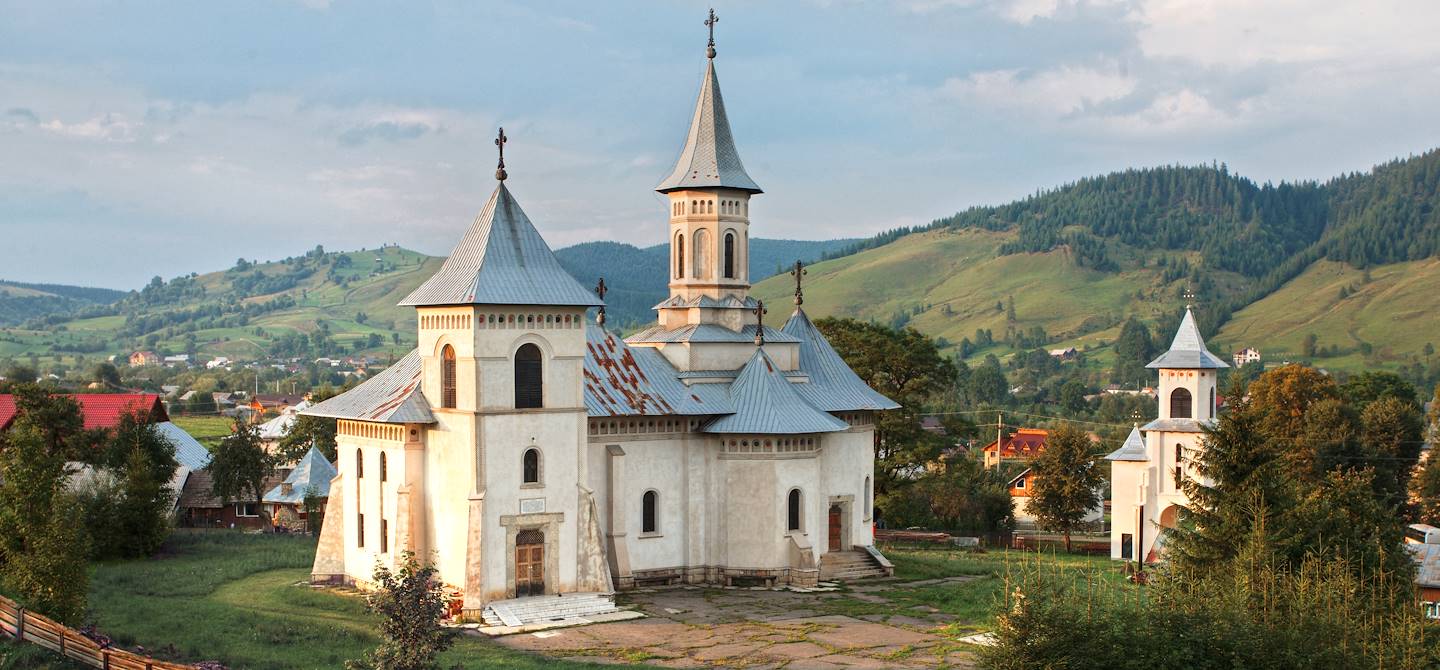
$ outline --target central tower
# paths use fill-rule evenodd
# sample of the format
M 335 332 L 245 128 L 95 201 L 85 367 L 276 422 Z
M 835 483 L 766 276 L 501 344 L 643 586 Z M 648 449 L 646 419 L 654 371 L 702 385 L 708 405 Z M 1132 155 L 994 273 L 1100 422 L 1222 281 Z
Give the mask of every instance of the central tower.
M 718 20 L 712 11 L 706 23 L 710 30 L 706 69 L 687 138 L 673 171 L 655 189 L 668 196 L 670 245 L 669 276 L 670 298 L 657 307 L 660 325 L 667 329 L 699 323 L 713 323 L 737 330 L 744 326 L 745 310 L 754 308 L 749 296 L 748 259 L 749 204 L 752 196 L 763 192 L 746 172 L 737 151 L 726 114 L 715 66 L 714 25 Z

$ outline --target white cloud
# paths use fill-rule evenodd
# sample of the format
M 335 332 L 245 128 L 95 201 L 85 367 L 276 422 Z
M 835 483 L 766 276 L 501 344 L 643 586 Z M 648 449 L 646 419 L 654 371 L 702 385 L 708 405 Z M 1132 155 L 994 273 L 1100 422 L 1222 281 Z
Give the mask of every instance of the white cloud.
M 1207 66 L 1246 67 L 1262 64 L 1344 63 L 1361 68 L 1375 67 L 1394 62 L 1436 57 L 1440 52 L 1435 30 L 1440 24 L 1440 3 L 1429 0 L 1367 0 L 1363 2 L 1322 2 L 1311 0 L 1140 0 L 1128 19 L 1138 25 L 1137 38 L 1142 52 L 1149 58 L 1175 58 Z
M 1162 94 L 1154 98 L 1148 106 L 1134 113 L 1108 116 L 1101 120 L 1102 126 L 1111 131 L 1122 134 L 1148 134 L 1186 132 L 1212 132 L 1241 124 L 1245 113 L 1232 114 L 1217 108 L 1203 95 L 1187 87 L 1176 91 Z
M 1077 114 L 1099 104 L 1124 98 L 1136 90 L 1136 79 L 1113 68 L 1100 69 L 1073 65 L 1062 65 L 1056 68 L 1028 74 L 1018 70 L 999 70 L 974 73 L 967 77 L 949 79 L 941 87 L 941 97 L 997 109 L 1027 112 L 1035 115 L 1056 117 Z

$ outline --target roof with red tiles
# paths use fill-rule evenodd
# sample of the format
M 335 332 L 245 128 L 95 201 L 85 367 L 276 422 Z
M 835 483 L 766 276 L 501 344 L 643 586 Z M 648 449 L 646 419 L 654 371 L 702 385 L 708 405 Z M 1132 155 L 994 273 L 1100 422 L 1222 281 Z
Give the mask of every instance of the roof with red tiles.
M 138 412 L 148 412 L 150 422 L 155 423 L 168 421 L 169 417 L 158 394 L 60 394 L 78 401 L 86 429 L 105 428 L 113 428 L 118 425 L 120 418 L 127 414 Z M 0 393 L 0 430 L 8 429 L 18 413 L 13 395 Z

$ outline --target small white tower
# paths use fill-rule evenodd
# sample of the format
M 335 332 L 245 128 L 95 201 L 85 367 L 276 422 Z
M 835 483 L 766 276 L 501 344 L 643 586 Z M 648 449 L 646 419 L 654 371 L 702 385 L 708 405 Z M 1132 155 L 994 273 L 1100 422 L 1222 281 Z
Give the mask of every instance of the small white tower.
M 1192 310 L 1188 307 L 1169 349 L 1145 367 L 1159 371 L 1159 415 L 1157 419 L 1135 429 L 1121 448 L 1107 456 L 1112 463 L 1112 559 L 1155 561 L 1163 544 L 1163 531 L 1176 525 L 1180 509 L 1190 504 L 1183 490 L 1183 481 L 1195 475 L 1192 464 L 1196 452 L 1201 448 L 1204 429 L 1216 420 L 1218 369 L 1230 367 L 1207 349 L 1195 323 Z

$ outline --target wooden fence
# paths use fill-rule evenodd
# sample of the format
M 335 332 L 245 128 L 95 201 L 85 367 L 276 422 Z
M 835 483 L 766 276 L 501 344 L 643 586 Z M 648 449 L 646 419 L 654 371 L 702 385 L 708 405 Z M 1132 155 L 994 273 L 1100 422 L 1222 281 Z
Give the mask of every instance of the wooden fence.
M 119 649 L 104 648 L 98 643 L 74 630 L 59 624 L 43 616 L 28 612 L 9 599 L 0 596 L 0 635 L 29 642 L 58 653 L 67 658 L 92 667 L 108 670 L 194 670 L 196 666 L 162 661 Z

